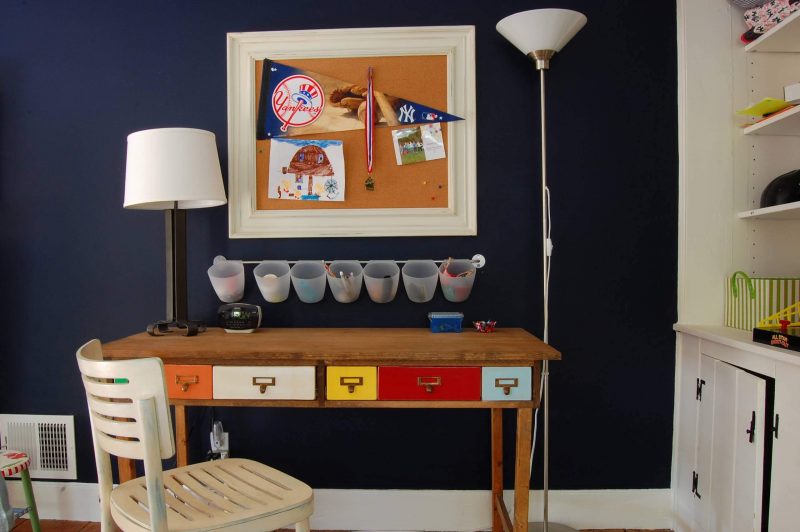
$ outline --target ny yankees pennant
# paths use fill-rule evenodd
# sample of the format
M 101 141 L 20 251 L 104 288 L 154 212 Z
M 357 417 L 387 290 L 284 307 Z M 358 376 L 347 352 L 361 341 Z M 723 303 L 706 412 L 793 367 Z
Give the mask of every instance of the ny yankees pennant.
M 368 114 L 368 88 L 362 85 L 299 69 L 266 59 L 263 63 L 256 128 L 256 139 L 267 140 L 271 138 L 329 132 L 365 129 L 366 120 L 371 113 L 375 127 L 457 121 L 463 118 L 415 102 L 374 90 L 374 111 Z

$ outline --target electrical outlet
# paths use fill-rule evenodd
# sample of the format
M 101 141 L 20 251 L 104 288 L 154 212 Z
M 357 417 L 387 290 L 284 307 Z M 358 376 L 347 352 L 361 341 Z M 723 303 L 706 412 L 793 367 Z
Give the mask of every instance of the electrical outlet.
M 211 450 L 210 454 L 212 459 L 217 458 L 225 459 L 229 457 L 229 433 L 224 431 L 221 421 L 214 421 L 210 434 Z

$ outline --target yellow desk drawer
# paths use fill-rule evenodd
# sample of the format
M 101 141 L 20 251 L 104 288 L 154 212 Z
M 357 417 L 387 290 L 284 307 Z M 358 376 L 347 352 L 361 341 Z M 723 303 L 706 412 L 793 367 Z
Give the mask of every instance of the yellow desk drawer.
M 332 400 L 377 400 L 377 368 L 373 366 L 328 366 L 326 379 L 327 399 Z
M 311 366 L 213 366 L 213 399 L 297 400 L 315 400 L 315 368 Z

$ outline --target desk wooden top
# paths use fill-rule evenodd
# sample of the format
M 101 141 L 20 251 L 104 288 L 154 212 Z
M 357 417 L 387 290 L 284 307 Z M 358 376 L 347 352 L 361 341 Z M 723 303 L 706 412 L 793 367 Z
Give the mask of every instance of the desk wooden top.
M 561 359 L 561 353 L 523 329 L 507 328 L 484 334 L 469 329 L 459 333 L 433 333 L 423 328 L 263 328 L 249 334 L 225 333 L 221 328 L 211 328 L 195 337 L 173 336 L 152 337 L 144 332 L 104 344 L 103 351 L 106 359 L 119 359 L 161 357 L 165 363 L 180 364 L 257 365 L 284 365 L 313 363 L 363 365 L 461 365 L 533 366 L 536 361 Z

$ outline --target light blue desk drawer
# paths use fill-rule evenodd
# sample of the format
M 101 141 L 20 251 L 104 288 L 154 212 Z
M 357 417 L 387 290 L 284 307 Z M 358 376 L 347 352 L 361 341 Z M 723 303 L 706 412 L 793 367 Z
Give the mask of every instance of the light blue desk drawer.
M 527 400 L 531 400 L 532 394 L 532 388 L 531 384 L 532 374 L 532 367 L 482 367 L 482 399 L 485 401 L 502 401 L 507 400 L 512 401 Z

